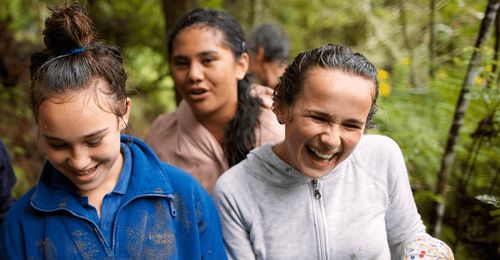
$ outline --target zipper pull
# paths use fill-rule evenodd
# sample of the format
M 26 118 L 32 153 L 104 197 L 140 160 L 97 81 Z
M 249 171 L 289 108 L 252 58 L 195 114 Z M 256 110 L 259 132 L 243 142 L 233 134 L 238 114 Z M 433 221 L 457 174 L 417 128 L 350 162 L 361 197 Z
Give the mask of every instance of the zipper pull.
M 310 182 L 312 182 L 312 185 L 314 196 L 316 199 L 320 199 L 321 198 L 321 194 L 318 187 L 318 180 L 316 179 L 314 179 Z
M 171 215 L 174 217 L 177 215 L 173 200 L 174 200 L 174 196 L 172 195 L 167 195 L 167 199 L 169 204 L 170 210 Z

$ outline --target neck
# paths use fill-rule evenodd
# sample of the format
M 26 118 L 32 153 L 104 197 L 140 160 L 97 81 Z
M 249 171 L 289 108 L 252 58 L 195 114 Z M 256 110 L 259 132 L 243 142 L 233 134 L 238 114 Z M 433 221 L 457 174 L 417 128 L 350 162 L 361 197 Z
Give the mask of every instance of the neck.
M 221 146 L 224 143 L 226 127 L 227 123 L 229 123 L 235 115 L 236 111 L 234 113 L 228 114 L 224 116 L 222 115 L 207 116 L 203 117 L 200 121 L 199 117 L 198 119 L 203 126 L 212 134 Z

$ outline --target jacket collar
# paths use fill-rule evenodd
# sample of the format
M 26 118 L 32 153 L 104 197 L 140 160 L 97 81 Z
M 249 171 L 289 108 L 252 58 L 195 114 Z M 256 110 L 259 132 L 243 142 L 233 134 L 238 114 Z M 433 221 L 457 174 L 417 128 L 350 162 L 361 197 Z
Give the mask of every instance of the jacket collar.
M 127 145 L 131 152 L 132 167 L 131 178 L 126 192 L 121 203 L 125 203 L 138 197 L 149 196 L 157 196 L 164 197 L 172 194 L 173 190 L 167 174 L 164 170 L 160 161 L 151 149 L 142 141 L 132 136 L 122 135 L 121 142 Z M 83 198 L 78 195 L 77 192 L 70 192 L 50 185 L 52 178 L 62 177 L 61 174 L 47 161 L 44 167 L 39 181 L 31 198 L 31 205 L 35 208 L 42 211 L 53 211 L 61 209 L 65 209 L 74 212 L 78 214 L 85 215 L 82 207 L 79 201 Z M 68 179 L 63 176 L 69 188 L 76 188 Z

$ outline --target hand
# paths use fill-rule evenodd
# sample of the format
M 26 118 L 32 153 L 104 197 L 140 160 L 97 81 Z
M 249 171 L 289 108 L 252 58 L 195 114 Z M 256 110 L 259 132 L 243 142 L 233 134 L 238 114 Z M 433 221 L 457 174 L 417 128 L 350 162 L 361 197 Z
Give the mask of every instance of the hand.
M 425 236 L 423 237 L 419 237 L 406 245 L 403 250 L 403 259 L 406 260 L 425 260 L 454 260 L 454 256 L 452 251 L 447 244 L 440 240 L 429 236 Z
M 262 107 L 269 109 L 272 109 L 273 101 L 272 97 L 274 90 L 274 89 L 260 85 L 256 84 L 252 84 L 251 87 L 251 92 L 250 90 L 251 95 L 255 97 L 259 97 L 262 101 Z

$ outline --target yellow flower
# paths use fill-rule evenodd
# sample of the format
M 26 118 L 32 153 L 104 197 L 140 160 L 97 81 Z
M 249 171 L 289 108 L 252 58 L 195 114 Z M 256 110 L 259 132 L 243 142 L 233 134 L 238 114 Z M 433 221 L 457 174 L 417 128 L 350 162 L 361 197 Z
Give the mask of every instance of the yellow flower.
M 389 77 L 389 72 L 385 70 L 381 69 L 378 69 L 378 76 L 379 80 L 387 80 Z
M 404 57 L 401 61 L 402 64 L 404 65 L 408 65 L 412 62 L 411 61 L 410 57 Z
M 379 85 L 379 89 L 380 95 L 386 97 L 384 96 L 389 96 L 391 92 L 391 86 L 388 82 L 384 81 L 381 81 Z
M 482 77 L 478 76 L 477 76 L 475 80 L 475 84 L 478 86 L 481 86 L 483 83 L 484 79 Z
M 490 65 L 486 65 L 485 68 L 485 72 L 492 72 L 492 66 Z

